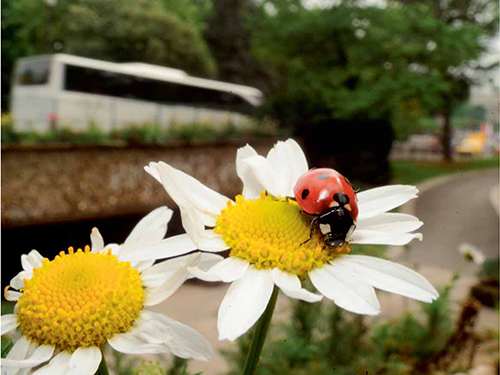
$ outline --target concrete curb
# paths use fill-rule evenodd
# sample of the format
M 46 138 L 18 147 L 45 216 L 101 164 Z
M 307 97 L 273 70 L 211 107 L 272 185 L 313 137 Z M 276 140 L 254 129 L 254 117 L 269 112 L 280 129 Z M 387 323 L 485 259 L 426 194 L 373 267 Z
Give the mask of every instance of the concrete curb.
M 469 177 L 470 176 L 486 174 L 499 169 L 496 168 L 489 168 L 483 169 L 453 173 L 426 180 L 416 185 L 419 191 L 419 196 L 426 192 L 453 180 L 461 178 L 465 176 Z M 489 198 L 492 205 L 496 212 L 500 215 L 499 198 L 499 187 L 498 185 L 491 190 Z M 400 208 L 399 212 L 415 216 L 416 214 L 416 209 L 417 199 L 413 199 Z M 389 246 L 387 250 L 387 254 L 390 259 L 396 259 L 403 255 L 404 251 L 404 246 Z

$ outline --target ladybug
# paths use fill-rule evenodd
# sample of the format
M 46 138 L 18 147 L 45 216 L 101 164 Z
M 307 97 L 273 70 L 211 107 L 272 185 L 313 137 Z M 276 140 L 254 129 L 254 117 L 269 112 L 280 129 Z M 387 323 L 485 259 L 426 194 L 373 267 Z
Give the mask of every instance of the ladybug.
M 346 238 L 356 227 L 355 223 L 358 215 L 358 209 L 356 193 L 352 187 L 348 179 L 335 170 L 327 168 L 320 168 L 316 169 L 311 169 L 300 177 L 294 187 L 294 196 L 302 211 L 309 215 L 314 217 L 311 223 L 310 237 L 303 244 L 309 241 L 312 237 L 317 226 L 325 237 L 324 241 L 327 246 L 334 248 L 342 246 L 346 243 Z

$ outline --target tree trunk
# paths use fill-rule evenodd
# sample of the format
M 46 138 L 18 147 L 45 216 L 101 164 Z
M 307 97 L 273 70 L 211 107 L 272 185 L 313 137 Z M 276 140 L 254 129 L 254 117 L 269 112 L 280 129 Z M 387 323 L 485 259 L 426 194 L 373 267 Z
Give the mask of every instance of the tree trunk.
M 451 142 L 452 135 L 451 116 L 451 111 L 445 111 L 443 114 L 444 120 L 443 124 L 442 139 L 442 145 L 443 159 L 448 162 L 453 162 L 453 152 Z

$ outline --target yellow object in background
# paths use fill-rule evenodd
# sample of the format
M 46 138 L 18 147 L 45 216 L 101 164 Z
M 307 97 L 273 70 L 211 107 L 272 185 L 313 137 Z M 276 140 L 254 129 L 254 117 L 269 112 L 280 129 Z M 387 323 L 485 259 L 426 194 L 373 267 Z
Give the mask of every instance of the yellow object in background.
M 481 132 L 476 133 L 471 133 L 458 144 L 456 151 L 460 154 L 465 154 L 478 155 L 483 153 L 487 140 L 487 138 L 485 134 Z

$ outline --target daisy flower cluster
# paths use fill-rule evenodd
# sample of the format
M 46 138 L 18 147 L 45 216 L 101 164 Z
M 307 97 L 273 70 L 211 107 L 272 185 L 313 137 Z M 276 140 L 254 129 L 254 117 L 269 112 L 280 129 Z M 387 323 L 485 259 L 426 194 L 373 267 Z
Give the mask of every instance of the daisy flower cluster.
M 420 233 L 412 233 L 423 224 L 415 216 L 388 212 L 417 197 L 417 189 L 411 186 L 397 185 L 371 189 L 357 194 L 359 212 L 355 229 L 349 232 L 343 245 L 335 248 L 326 245 L 321 231 L 314 231 L 309 240 L 312 217 L 303 213 L 293 197 L 293 189 L 298 178 L 309 170 L 305 155 L 297 143 L 292 139 L 276 144 L 265 158 L 248 145 L 239 149 L 236 156 L 236 171 L 243 184 L 243 192 L 232 200 L 205 186 L 194 178 L 164 162 L 154 162 L 144 168 L 161 184 L 179 207 L 185 234 L 165 238 L 172 211 L 166 207 L 160 207 L 141 220 L 122 244 L 106 244 L 96 227 L 91 232 L 91 246 L 63 251 L 51 261 L 34 250 L 20 257 L 23 269 L 5 290 L 5 298 L 16 303 L 14 314 L 2 316 L 1 335 L 18 330 L 22 333 L 2 363 L 2 374 L 8 375 L 32 373 L 38 375 L 60 374 L 73 375 L 91 375 L 97 371 L 103 358 L 101 348 L 107 344 L 119 352 L 131 354 L 172 353 L 178 357 L 208 360 L 213 354 L 209 344 L 198 332 L 161 314 L 149 311 L 145 308 L 163 302 L 187 280 L 194 277 L 210 282 L 219 281 L 231 283 L 218 311 L 219 340 L 235 340 L 250 329 L 270 305 L 274 306 L 278 289 L 291 298 L 313 303 L 325 297 L 346 310 L 357 314 L 376 315 L 381 310 L 374 288 L 430 303 L 439 295 L 424 277 L 406 267 L 380 258 L 351 254 L 351 244 L 404 245 L 414 239 L 423 239 Z M 302 282 L 308 278 L 316 291 L 305 289 Z M 230 250 L 227 259 L 215 253 Z M 173 258 L 155 265 L 156 259 Z

